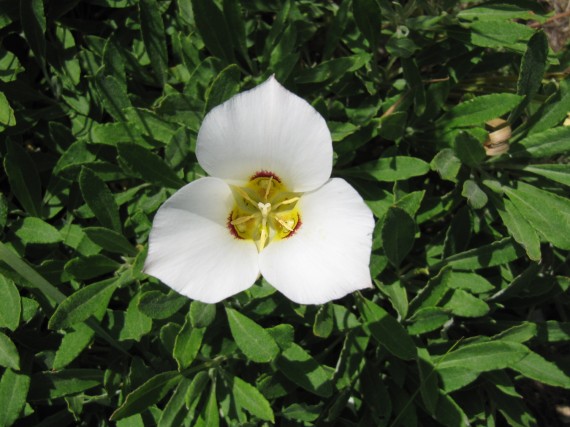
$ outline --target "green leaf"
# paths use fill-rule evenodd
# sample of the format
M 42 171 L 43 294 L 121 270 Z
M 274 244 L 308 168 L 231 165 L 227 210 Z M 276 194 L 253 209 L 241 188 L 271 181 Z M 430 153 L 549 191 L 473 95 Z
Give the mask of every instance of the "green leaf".
M 370 331 L 371 335 L 392 354 L 397 357 L 404 360 L 411 360 L 416 358 L 416 347 L 413 341 L 401 324 L 378 305 L 364 298 L 358 298 L 357 302 L 366 326 Z
M 105 184 L 94 172 L 87 168 L 82 168 L 79 178 L 79 184 L 84 200 L 102 225 L 106 227 L 121 233 L 121 224 L 119 214 L 119 209 L 111 192 Z
M 533 29 L 525 25 L 516 22 L 502 21 L 499 26 L 496 21 L 476 21 L 471 24 L 471 41 L 474 45 L 487 48 L 506 48 L 516 52 L 523 53 L 526 49 L 526 42 L 534 33 Z
M 472 208 L 477 209 L 481 209 L 487 204 L 488 198 L 486 194 L 479 186 L 474 180 L 469 179 L 464 182 L 462 190 L 461 195 L 466 198 L 468 203 Z
M 554 128 L 564 120 L 567 116 L 568 111 L 570 111 L 570 89 L 569 80 L 567 79 L 560 82 L 559 90 L 544 102 L 535 114 L 530 117 L 529 122 L 530 129 L 529 130 L 528 135 L 539 133 Z
M 461 388 L 475 380 L 481 373 L 510 367 L 530 353 L 529 349 L 521 344 L 504 341 L 492 341 L 488 342 L 469 344 L 436 359 L 436 369 L 441 379 L 446 392 L 450 392 Z
M 79 393 L 91 389 L 100 385 L 103 381 L 103 371 L 96 369 L 68 369 L 63 371 L 55 372 L 48 371 L 35 373 L 31 379 L 31 386 L 29 392 L 29 400 L 41 400 L 54 399 Z
M 0 92 L 0 131 L 2 127 L 13 126 L 17 123 L 14 115 L 14 111 L 11 107 L 4 93 Z
M 0 273 L 0 328 L 7 328 L 13 331 L 17 328 L 20 322 L 21 308 L 21 300 L 19 292 L 14 282 Z
M 405 80 L 413 97 L 414 107 L 414 111 L 416 115 L 420 116 L 424 114 L 426 107 L 426 96 L 424 83 L 417 64 L 413 58 L 402 58 L 402 67 Z
M 177 312 L 185 305 L 188 303 L 188 299 L 173 291 L 166 294 L 156 290 L 143 293 L 138 306 L 141 312 L 152 319 L 167 319 Z
M 456 289 L 452 294 L 449 300 L 444 304 L 443 308 L 450 311 L 452 313 L 457 316 L 468 317 L 481 317 L 487 314 L 490 310 L 489 306 L 484 301 L 461 289 Z
M 446 114 L 439 122 L 444 125 L 447 129 L 482 125 L 487 121 L 501 116 L 510 111 L 518 105 L 522 98 L 521 96 L 507 93 L 499 93 L 497 94 L 483 95 L 457 105 L 450 109 Z
M 510 237 L 501 240 L 447 257 L 442 263 L 437 264 L 431 268 L 439 267 L 445 265 L 452 265 L 455 269 L 470 270 L 474 270 L 480 268 L 492 267 L 510 262 L 522 256 L 523 252 L 513 241 Z
M 141 312 L 138 306 L 141 298 L 141 293 L 139 292 L 130 301 L 125 314 L 124 325 L 120 332 L 119 337 L 120 341 L 132 339 L 130 340 L 140 341 L 141 337 L 148 333 L 152 328 L 152 319 Z
M 120 283 L 120 281 L 113 279 L 109 279 L 86 286 L 72 294 L 59 304 L 56 310 L 49 320 L 48 327 L 53 330 L 64 329 L 69 327 L 77 323 L 85 321 L 98 310 L 107 306 L 112 295 Z
M 7 148 L 7 152 L 4 159 L 4 166 L 12 194 L 16 197 L 24 209 L 30 214 L 37 217 L 41 216 L 41 181 L 34 162 L 26 151 L 17 143 L 7 140 L 5 143 Z
M 468 132 L 460 132 L 455 139 L 454 146 L 454 150 L 457 157 L 466 165 L 473 168 L 477 168 L 482 161 L 487 157 L 483 146 L 480 141 Z
M 204 328 L 210 325 L 214 321 L 216 314 L 216 304 L 208 304 L 195 300 L 191 302 L 190 309 L 190 319 L 193 327 L 198 328 Z
M 538 354 L 529 351 L 527 355 L 523 358 L 513 362 L 508 367 L 518 372 L 524 376 L 542 383 L 557 387 L 562 387 L 566 389 L 570 389 L 570 379 L 558 366 L 553 363 L 548 361 Z
M 181 371 L 190 366 L 198 354 L 202 343 L 202 339 L 205 332 L 205 328 L 196 328 L 192 326 L 188 315 L 184 324 L 177 335 L 174 345 L 173 355 L 178 365 L 178 370 Z
M 58 349 L 55 354 L 52 368 L 55 370 L 60 370 L 66 367 L 81 354 L 81 353 L 92 341 L 95 332 L 87 324 L 79 324 L 73 327 L 73 331 L 65 334 Z
M 5 333 L 0 332 L 0 366 L 2 366 L 16 370 L 20 370 L 20 357 L 17 349 L 15 345 L 9 337 L 4 334 Z
M 216 3 L 209 0 L 192 0 L 192 7 L 194 14 L 195 23 L 207 49 L 214 55 L 224 60 L 229 64 L 234 62 L 232 37 L 223 14 L 217 6 Z
M 420 335 L 426 333 L 431 332 L 440 328 L 450 319 L 450 314 L 444 309 L 436 307 L 428 307 L 417 310 L 415 313 L 408 321 L 410 323 L 407 330 L 410 335 Z
M 547 240 L 556 246 L 562 249 L 570 249 L 570 233 L 560 232 L 561 228 L 566 226 L 570 221 L 570 200 L 556 195 L 523 182 L 519 181 L 516 189 L 504 187 L 505 192 L 514 205 L 520 213 L 533 227 L 539 233 Z
M 135 256 L 139 253 L 123 235 L 111 229 L 100 227 L 88 227 L 82 229 L 89 239 L 104 249 L 110 252 L 132 256 Z
M 234 400 L 237 407 L 242 408 L 249 412 L 252 415 L 262 420 L 274 423 L 274 414 L 270 404 L 267 400 L 258 390 L 258 389 L 236 376 L 227 377 L 232 397 Z
M 461 289 L 476 294 L 489 292 L 495 290 L 495 287 L 485 278 L 473 272 L 447 271 L 444 279 L 448 287 L 452 289 Z
M 266 330 L 249 318 L 235 310 L 230 308 L 226 308 L 226 312 L 228 319 L 231 333 L 238 347 L 246 356 L 250 360 L 259 363 L 266 363 L 271 361 L 277 356 L 279 349 L 273 338 Z
M 541 21 L 544 18 L 540 15 L 543 12 L 539 5 L 531 1 L 516 1 L 503 0 L 496 2 L 489 2 L 464 9 L 457 14 L 458 18 L 469 20 L 492 21 L 499 25 L 505 21 L 513 19 L 526 19 L 524 20 L 536 19 Z
M 137 144 L 124 142 L 117 145 L 118 152 L 121 159 L 135 175 L 158 186 L 177 189 L 181 187 L 185 184 L 176 174 L 164 160 L 145 148 Z
M 168 69 L 168 59 L 164 26 L 157 1 L 155 0 L 139 0 L 139 13 L 141 29 L 141 33 L 145 48 L 156 77 L 162 87 L 166 81 Z
M 323 304 L 317 312 L 313 326 L 313 331 L 314 335 L 323 338 L 327 338 L 332 333 L 334 324 L 333 319 L 333 309 L 331 304 Z
M 430 164 L 431 169 L 435 171 L 439 174 L 442 179 L 454 182 L 458 181 L 457 180 L 457 175 L 461 167 L 461 163 L 460 159 L 456 157 L 455 152 L 449 148 L 445 148 L 437 153 L 435 157 L 432 160 Z
M 46 29 L 46 18 L 44 12 L 44 4 L 43 0 L 22 0 L 20 3 L 20 15 L 23 32 L 26 39 L 31 50 L 42 67 L 45 69 L 46 43 L 45 35 Z
M 370 43 L 370 49 L 374 50 L 378 45 L 379 38 L 381 33 L 381 23 L 382 17 L 380 8 L 378 4 L 375 0 L 353 0 L 353 13 L 356 24 L 362 33 Z
M 174 427 L 183 425 L 185 421 L 190 421 L 188 415 L 189 410 L 185 405 L 185 400 L 186 394 L 191 384 L 190 380 L 184 377 L 183 377 L 176 388 L 161 414 L 157 427 Z
M 23 219 L 20 223 L 16 224 L 14 232 L 21 240 L 25 244 L 50 244 L 62 241 L 62 237 L 59 231 L 53 226 L 39 218 L 33 217 L 28 217 Z
M 430 169 L 429 164 L 422 160 L 417 158 L 400 156 L 381 158 L 375 161 L 366 163 L 355 168 L 342 170 L 338 172 L 346 175 L 359 177 L 364 179 L 391 182 L 408 179 L 413 177 L 425 175 Z
M 529 258 L 535 261 L 539 261 L 541 257 L 540 240 L 536 232 L 529 222 L 523 217 L 519 211 L 511 201 L 507 199 L 503 199 L 502 205 L 496 206 L 503 222 L 514 239 L 516 241 L 523 246 Z
M 219 411 L 217 399 L 216 394 L 216 387 L 214 381 L 211 385 L 210 392 L 206 403 L 196 425 L 202 427 L 200 426 L 209 427 L 219 427 Z
M 0 426 L 10 426 L 20 417 L 25 405 L 30 383 L 30 377 L 21 373 L 17 373 L 10 369 L 6 369 L 3 374 L 0 380 L 0 401 L 2 404 L 2 411 L 0 411 Z
M 333 391 L 331 380 L 331 375 L 308 353 L 301 347 L 295 343 L 292 343 L 276 360 L 276 366 L 287 378 L 299 386 L 310 392 L 322 397 L 330 397 Z
M 570 150 L 570 126 L 563 126 L 549 129 L 539 133 L 535 133 L 517 142 L 512 144 L 509 151 L 509 155 L 516 158 L 521 157 L 541 158 L 554 156 L 566 153 Z
M 70 274 L 75 278 L 79 280 L 86 280 L 101 276 L 114 271 L 118 270 L 121 264 L 101 254 L 97 254 L 91 255 L 85 257 L 75 258 L 66 263 L 64 267 L 65 271 Z
M 238 66 L 234 64 L 231 64 L 220 72 L 212 82 L 206 93 L 206 98 L 205 113 L 209 112 L 214 107 L 221 104 L 233 96 L 239 91 L 240 77 L 240 71 Z
M 512 113 L 509 118 L 509 122 L 514 122 L 530 102 L 541 86 L 548 59 L 548 40 L 544 32 L 538 31 L 529 40 L 526 51 L 522 59 L 520 72 L 517 84 L 517 94 L 525 97 L 524 99 Z
M 397 207 L 391 207 L 386 214 L 381 231 L 382 235 L 383 248 L 386 255 L 390 262 L 397 268 L 408 254 L 412 248 L 415 240 L 416 225 L 412 217 L 405 211 Z
M 167 371 L 154 376 L 139 387 L 127 395 L 125 402 L 117 409 L 113 413 L 110 418 L 113 422 L 144 411 L 164 398 L 168 392 L 178 384 L 183 377 L 176 371 Z
M 540 164 L 536 165 L 531 165 L 523 166 L 521 170 L 545 177 L 551 180 L 565 185 L 570 187 L 570 165 L 566 164 Z

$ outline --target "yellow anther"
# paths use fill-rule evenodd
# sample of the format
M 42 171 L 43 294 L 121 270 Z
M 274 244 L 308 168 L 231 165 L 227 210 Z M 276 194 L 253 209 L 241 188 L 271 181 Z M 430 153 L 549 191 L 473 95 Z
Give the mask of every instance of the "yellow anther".
M 276 209 L 281 206 L 291 204 L 297 202 L 299 199 L 299 197 L 293 197 L 289 199 L 287 199 L 285 200 L 280 202 L 274 206 L 274 209 Z
M 266 186 L 265 197 L 264 195 L 265 200 L 267 200 L 270 192 L 271 190 L 272 185 L 273 181 L 273 177 L 271 176 L 267 182 Z
M 292 219 L 284 220 L 280 218 L 276 217 L 277 222 L 284 228 L 290 232 L 294 231 L 293 230 L 293 226 L 295 225 L 295 221 Z
M 234 225 L 239 225 L 244 223 L 250 220 L 255 218 L 255 216 L 254 215 L 251 215 L 247 216 L 239 217 L 231 221 L 231 224 Z

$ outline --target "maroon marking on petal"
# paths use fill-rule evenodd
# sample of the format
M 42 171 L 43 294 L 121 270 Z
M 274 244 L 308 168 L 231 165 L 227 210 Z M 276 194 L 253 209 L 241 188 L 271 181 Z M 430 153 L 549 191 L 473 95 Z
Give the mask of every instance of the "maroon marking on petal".
M 231 211 L 228 217 L 227 227 L 232 235 L 234 237 L 238 239 L 242 240 L 243 238 L 239 236 L 235 227 L 232 223 L 231 225 L 232 217 L 232 213 Z
M 302 223 L 300 216 L 298 216 L 298 220 L 295 226 L 291 232 L 286 236 L 285 237 L 285 238 L 289 238 L 295 234 L 297 230 L 301 227 Z
M 279 183 L 281 183 L 281 179 L 275 174 L 271 172 L 266 170 L 262 170 L 255 173 L 250 179 L 250 181 L 251 181 L 257 178 L 271 178 L 271 177 Z

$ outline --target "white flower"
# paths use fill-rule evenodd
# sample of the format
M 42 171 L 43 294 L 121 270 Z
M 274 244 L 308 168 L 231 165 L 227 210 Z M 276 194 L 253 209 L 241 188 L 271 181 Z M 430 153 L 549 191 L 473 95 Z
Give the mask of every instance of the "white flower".
M 199 163 L 210 176 L 193 181 L 179 190 L 163 204 L 156 214 L 149 239 L 149 250 L 144 271 L 157 278 L 181 294 L 208 303 L 214 303 L 249 288 L 261 274 L 273 286 L 294 302 L 305 304 L 318 304 L 342 297 L 355 290 L 371 287 L 369 264 L 374 222 L 372 214 L 358 193 L 343 179 L 331 178 L 333 150 L 330 133 L 323 118 L 305 101 L 285 89 L 273 77 L 257 87 L 235 96 L 207 114 L 198 135 L 196 153 Z

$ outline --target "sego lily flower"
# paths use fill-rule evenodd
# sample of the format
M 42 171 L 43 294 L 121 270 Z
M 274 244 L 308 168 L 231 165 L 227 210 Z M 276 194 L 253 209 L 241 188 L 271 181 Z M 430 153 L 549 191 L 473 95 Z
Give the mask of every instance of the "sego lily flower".
M 305 304 L 318 304 L 342 297 L 353 291 L 371 286 L 369 264 L 374 223 L 372 213 L 358 193 L 343 179 L 331 178 L 333 152 L 331 136 L 324 119 L 305 101 L 288 91 L 272 77 L 258 87 L 235 96 L 207 114 L 198 134 L 196 154 L 199 163 L 210 176 L 193 181 L 179 190 L 162 205 L 155 216 L 149 239 L 149 250 L 144 271 L 159 279 L 179 293 L 206 303 L 214 303 L 249 288 L 261 274 L 274 287 L 294 302 Z

